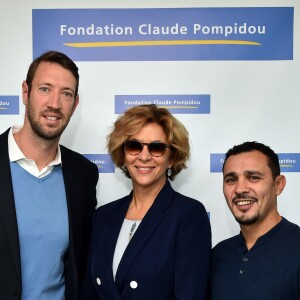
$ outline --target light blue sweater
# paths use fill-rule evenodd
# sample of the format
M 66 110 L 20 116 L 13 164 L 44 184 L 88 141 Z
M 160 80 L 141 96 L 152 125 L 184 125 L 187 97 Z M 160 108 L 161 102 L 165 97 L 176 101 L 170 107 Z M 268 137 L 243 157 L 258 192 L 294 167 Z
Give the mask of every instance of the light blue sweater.
M 69 241 L 68 214 L 64 184 L 61 167 L 57 165 L 52 172 L 45 177 L 40 179 L 33 176 L 21 167 L 16 162 L 12 162 L 11 167 L 13 187 L 19 234 L 21 260 L 22 282 L 22 300 L 63 300 L 65 289 L 64 266 L 64 257 L 68 249 Z

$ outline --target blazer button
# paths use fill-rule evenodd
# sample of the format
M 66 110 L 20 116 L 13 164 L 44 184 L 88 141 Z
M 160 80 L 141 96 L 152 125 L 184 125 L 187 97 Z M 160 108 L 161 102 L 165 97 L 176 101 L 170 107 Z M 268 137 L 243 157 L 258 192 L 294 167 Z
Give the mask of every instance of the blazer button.
M 132 289 L 136 289 L 138 287 L 138 283 L 136 281 L 132 281 L 130 282 L 130 286 Z
M 99 285 L 101 285 L 101 281 L 100 278 L 96 278 L 96 283 Z

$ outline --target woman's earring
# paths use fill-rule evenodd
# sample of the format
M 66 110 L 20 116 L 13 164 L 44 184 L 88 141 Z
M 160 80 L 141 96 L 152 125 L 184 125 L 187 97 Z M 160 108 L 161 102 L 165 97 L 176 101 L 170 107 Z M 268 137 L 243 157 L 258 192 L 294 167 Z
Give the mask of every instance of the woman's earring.
M 167 177 L 170 177 L 172 174 L 172 170 L 173 169 L 169 168 L 167 170 Z

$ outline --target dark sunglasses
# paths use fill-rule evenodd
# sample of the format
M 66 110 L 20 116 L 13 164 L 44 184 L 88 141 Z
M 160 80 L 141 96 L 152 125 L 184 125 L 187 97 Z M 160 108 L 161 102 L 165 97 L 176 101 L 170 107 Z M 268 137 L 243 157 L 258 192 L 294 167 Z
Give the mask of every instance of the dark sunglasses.
M 141 153 L 145 145 L 147 145 L 150 155 L 154 157 L 159 157 L 163 155 L 166 149 L 166 147 L 168 147 L 171 145 L 160 142 L 156 142 L 144 143 L 137 140 L 129 140 L 124 142 L 125 148 L 126 151 L 131 155 L 137 155 Z

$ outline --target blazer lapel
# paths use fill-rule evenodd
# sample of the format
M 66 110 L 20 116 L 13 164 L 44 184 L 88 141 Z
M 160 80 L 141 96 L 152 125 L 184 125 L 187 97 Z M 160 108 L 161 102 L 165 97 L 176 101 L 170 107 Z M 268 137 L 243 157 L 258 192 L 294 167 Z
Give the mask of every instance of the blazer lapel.
M 107 237 L 108 241 L 107 252 L 108 262 L 108 266 L 113 266 L 113 260 L 116 244 L 119 234 L 121 228 L 132 197 L 132 192 L 126 197 L 122 199 L 125 201 L 121 201 L 119 206 L 117 207 L 115 212 L 111 216 L 109 227 L 112 229 L 109 231 L 109 236 Z M 113 277 L 112 267 L 107 268 L 107 275 L 109 287 L 111 292 L 114 297 L 113 299 L 117 300 L 121 300 L 121 298 Z
M 0 136 L 0 164 L 1 168 L 0 175 L 0 221 L 3 227 L 6 234 L 6 239 L 9 245 L 16 271 L 17 274 L 21 282 L 21 266 L 20 257 L 19 242 L 17 222 L 14 200 L 13 190 L 11 178 L 11 174 L 9 162 L 8 147 L 8 134 L 9 130 L 8 130 Z
M 116 210 L 111 217 L 110 221 L 110 225 L 111 231 L 109 231 L 110 235 L 109 237 L 108 248 L 109 263 L 113 264 L 112 263 L 116 244 L 119 234 L 121 228 L 129 206 L 131 198 L 132 198 L 132 191 L 128 196 L 123 199 L 125 200 L 121 202 L 119 206 Z
M 168 181 L 157 197 L 142 221 L 127 247 L 120 262 L 117 272 L 116 277 L 115 283 L 118 289 L 120 289 L 128 268 L 133 264 L 136 257 L 156 229 L 158 227 L 164 216 L 164 210 L 169 206 L 172 201 L 174 191 L 170 185 Z
M 76 214 L 81 213 L 77 211 L 80 209 L 76 207 L 76 194 L 73 188 L 76 183 L 76 180 L 74 180 L 74 172 L 73 167 L 75 169 L 74 162 L 70 161 L 67 151 L 63 146 L 59 145 L 61 151 L 62 163 L 62 172 L 64 180 L 68 213 L 69 235 L 69 246 L 67 263 L 68 267 L 66 269 L 66 286 L 69 291 L 69 285 L 72 291 L 77 285 L 78 274 L 77 273 L 76 259 L 75 248 L 79 246 L 75 245 L 77 239 L 74 239 L 74 234 L 77 230 L 76 226 L 80 226 L 82 224 L 76 224 Z

